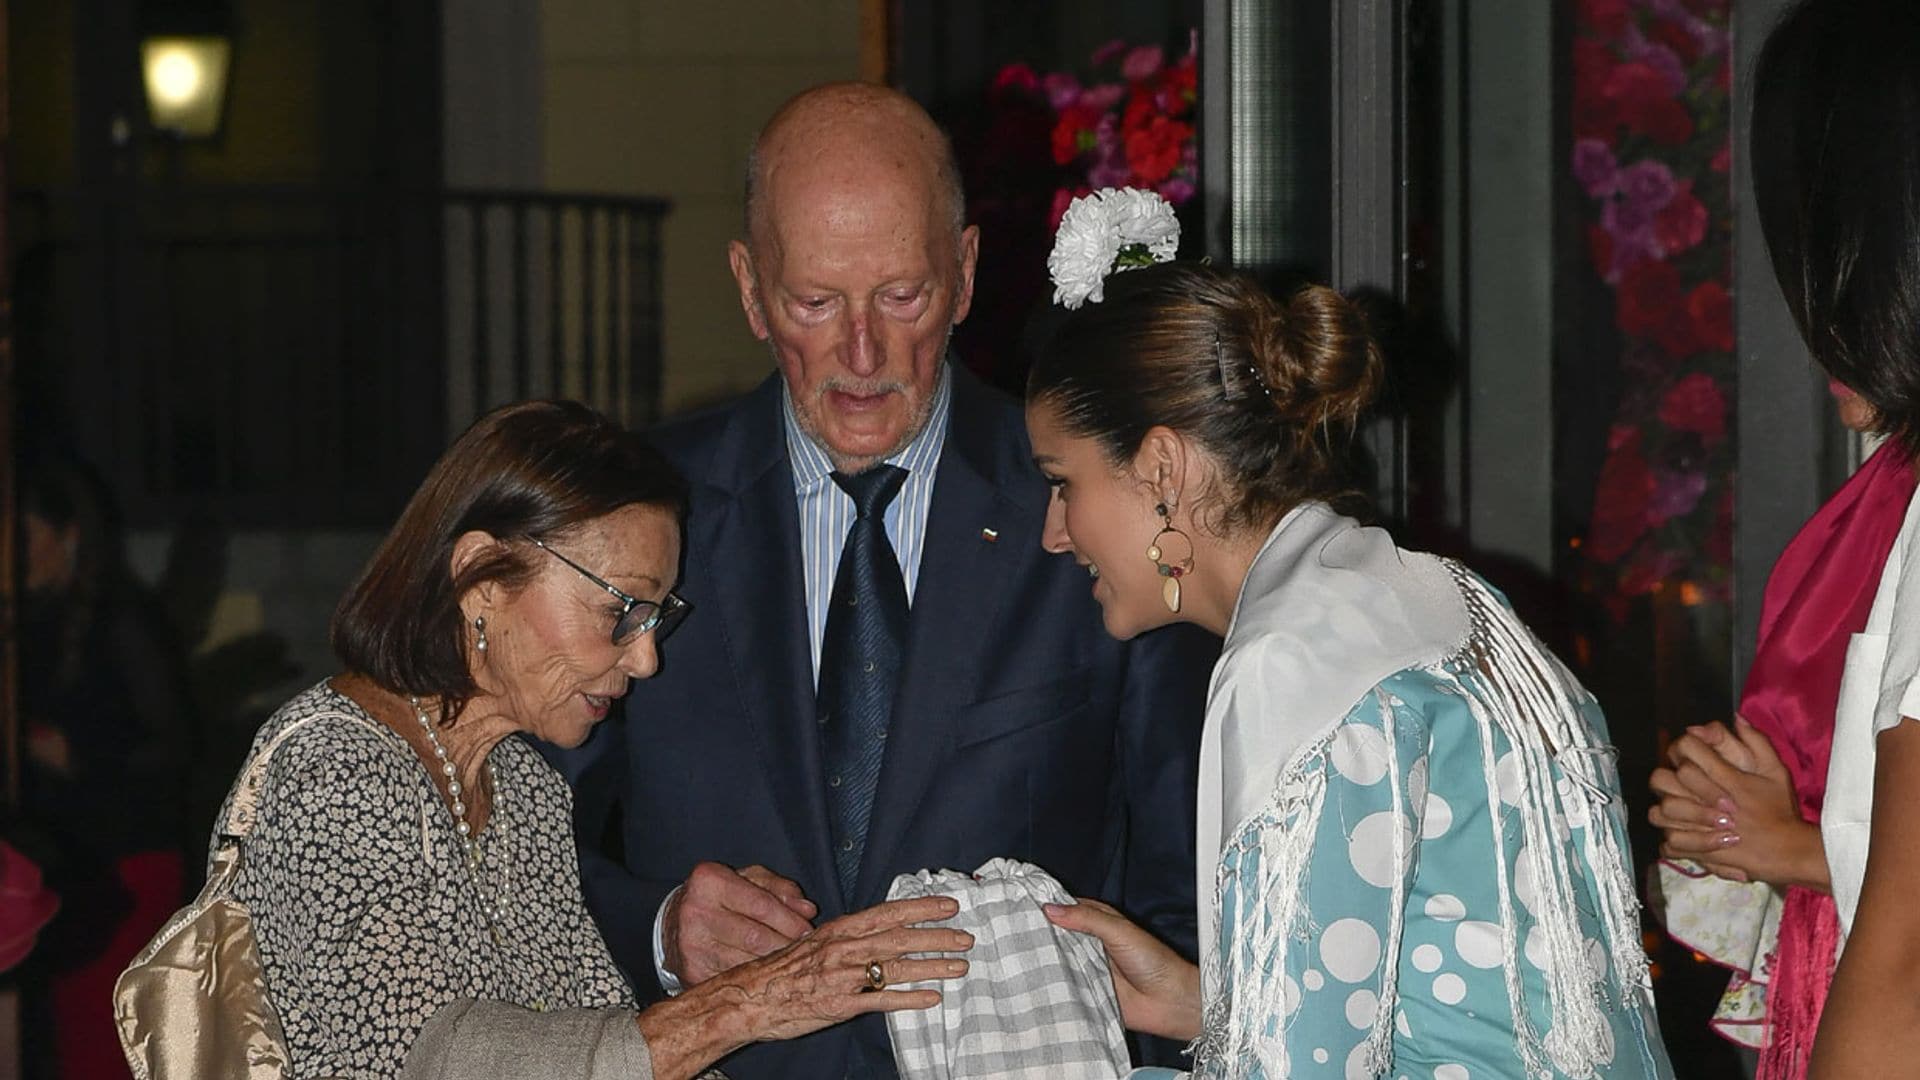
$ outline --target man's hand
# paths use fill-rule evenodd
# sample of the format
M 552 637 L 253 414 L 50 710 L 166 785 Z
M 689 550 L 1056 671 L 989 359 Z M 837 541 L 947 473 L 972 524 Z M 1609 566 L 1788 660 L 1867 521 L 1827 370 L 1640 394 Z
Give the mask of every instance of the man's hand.
M 699 863 L 669 902 L 663 918 L 662 943 L 667 967 L 685 986 L 693 986 L 739 964 L 768 955 L 809 934 L 817 909 L 796 883 L 757 865 L 737 870 L 720 863 Z

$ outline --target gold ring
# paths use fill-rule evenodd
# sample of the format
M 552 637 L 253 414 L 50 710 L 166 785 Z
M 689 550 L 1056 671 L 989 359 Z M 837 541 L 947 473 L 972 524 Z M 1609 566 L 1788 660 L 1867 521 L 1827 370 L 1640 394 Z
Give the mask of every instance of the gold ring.
M 882 963 L 878 960 L 872 960 L 865 967 L 866 989 L 870 991 L 877 991 L 883 989 L 888 985 Z

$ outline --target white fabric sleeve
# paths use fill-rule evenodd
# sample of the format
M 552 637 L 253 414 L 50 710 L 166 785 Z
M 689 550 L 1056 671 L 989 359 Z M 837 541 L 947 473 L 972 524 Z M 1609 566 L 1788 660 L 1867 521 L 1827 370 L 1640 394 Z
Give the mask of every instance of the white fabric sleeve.
M 1920 499 L 1910 502 L 1901 529 L 1889 551 L 1865 629 L 1850 638 L 1838 701 L 1820 826 L 1836 908 L 1843 932 L 1850 934 L 1863 880 L 1870 838 L 1877 736 L 1910 712 L 1915 672 L 1920 662 L 1920 598 L 1920 574 L 1906 573 Z
M 683 990 L 684 986 L 678 976 L 667 968 L 664 945 L 664 920 L 667 909 L 685 888 L 683 884 L 669 892 L 658 910 L 653 924 L 652 947 L 656 976 L 663 992 L 669 996 L 675 996 Z
M 1885 620 L 1884 629 L 1868 625 L 1869 632 L 1879 629 L 1886 634 L 1886 659 L 1879 683 L 1879 700 L 1872 719 L 1874 735 L 1898 725 L 1902 717 L 1920 717 L 1920 565 L 1914 564 L 1912 549 L 1917 501 L 1907 509 L 1907 517 L 1888 562 L 1899 564 L 1898 578 L 1890 611 L 1878 612 Z M 1887 585 L 1883 571 L 1882 590 Z

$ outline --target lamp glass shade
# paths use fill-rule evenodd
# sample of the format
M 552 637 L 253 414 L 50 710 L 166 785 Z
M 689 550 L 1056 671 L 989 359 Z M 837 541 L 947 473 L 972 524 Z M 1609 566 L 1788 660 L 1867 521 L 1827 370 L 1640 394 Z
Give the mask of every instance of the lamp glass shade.
M 210 36 L 157 36 L 144 39 L 141 44 L 142 65 L 150 120 L 155 127 L 186 137 L 209 137 L 216 133 L 220 125 L 232 45 L 226 38 Z

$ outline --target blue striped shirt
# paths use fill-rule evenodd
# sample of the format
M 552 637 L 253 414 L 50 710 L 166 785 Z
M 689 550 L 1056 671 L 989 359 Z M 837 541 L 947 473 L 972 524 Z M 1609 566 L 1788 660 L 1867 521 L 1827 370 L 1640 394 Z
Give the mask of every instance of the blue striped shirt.
M 852 499 L 830 479 L 834 467 L 827 454 L 802 431 L 789 394 L 782 394 L 783 424 L 795 484 L 812 667 L 817 684 L 824 631 L 836 570 L 855 511 Z M 884 527 L 900 563 L 910 605 L 914 596 L 937 467 L 944 444 L 950 409 L 951 375 L 943 363 L 925 427 L 904 449 L 884 461 L 908 471 L 908 478 L 884 514 Z

